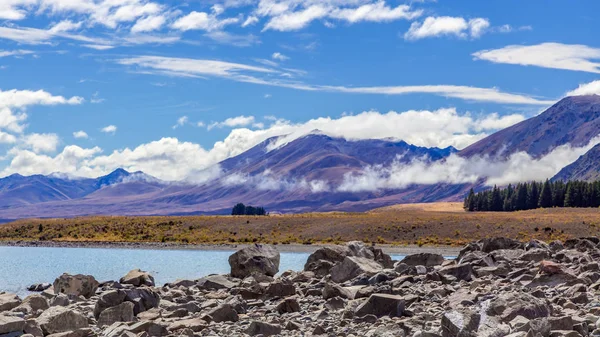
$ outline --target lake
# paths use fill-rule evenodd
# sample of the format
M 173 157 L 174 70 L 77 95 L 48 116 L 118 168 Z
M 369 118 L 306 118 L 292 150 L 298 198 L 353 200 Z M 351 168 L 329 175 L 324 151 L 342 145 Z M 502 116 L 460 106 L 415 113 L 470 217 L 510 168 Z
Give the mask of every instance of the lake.
M 27 295 L 27 287 L 32 284 L 46 282 L 51 283 L 60 275 L 65 272 L 72 274 L 86 274 L 93 275 L 98 281 L 117 280 L 131 270 L 138 268 L 150 272 L 155 278 L 157 286 L 180 279 L 196 279 L 211 274 L 225 274 L 230 272 L 228 257 L 235 251 L 217 250 L 162 250 L 140 249 L 89 248 L 11 247 L 0 246 L 0 291 L 4 291 L 16 293 L 22 296 Z M 301 271 L 310 253 L 301 253 L 281 252 L 280 271 L 291 270 Z M 396 260 L 402 259 L 403 255 L 391 255 Z

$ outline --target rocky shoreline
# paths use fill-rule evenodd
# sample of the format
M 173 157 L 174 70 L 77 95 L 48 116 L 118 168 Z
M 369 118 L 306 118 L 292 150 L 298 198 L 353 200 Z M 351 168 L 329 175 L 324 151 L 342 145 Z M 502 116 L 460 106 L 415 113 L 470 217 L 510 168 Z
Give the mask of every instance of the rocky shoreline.
M 112 242 L 90 241 L 48 241 L 16 240 L 0 240 L 0 246 L 19 247 L 39 247 L 62 248 L 97 248 L 120 249 L 139 249 L 162 250 L 218 250 L 233 251 L 251 246 L 250 244 L 194 244 L 151 242 Z M 445 256 L 457 256 L 461 248 L 449 246 L 424 246 L 420 247 L 416 245 L 403 246 L 385 245 L 376 245 L 388 254 L 407 255 L 425 252 L 439 254 Z M 281 252 L 304 253 L 311 253 L 321 248 L 335 246 L 328 244 L 313 244 L 309 245 L 297 244 L 280 244 L 275 247 Z
M 197 280 L 177 280 L 163 286 L 156 286 L 151 274 L 134 269 L 117 281 L 99 282 L 91 275 L 61 275 L 51 284 L 34 285 L 32 289 L 44 291 L 21 299 L 14 294 L 0 293 L 0 336 L 5 337 L 62 337 L 111 336 L 128 337 L 170 336 L 346 336 L 385 337 L 398 336 L 431 337 L 506 336 L 517 337 L 600 336 L 600 264 L 600 239 L 592 237 L 547 243 L 534 240 L 525 243 L 505 238 L 486 239 L 466 245 L 455 260 L 446 260 L 441 254 L 421 253 L 406 256 L 402 261 L 393 261 L 382 249 L 359 242 L 318 248 L 309 256 L 303 271 L 285 271 L 279 275 L 279 247 L 264 245 L 246 246 L 229 257 L 231 272 L 226 275 L 210 275 Z

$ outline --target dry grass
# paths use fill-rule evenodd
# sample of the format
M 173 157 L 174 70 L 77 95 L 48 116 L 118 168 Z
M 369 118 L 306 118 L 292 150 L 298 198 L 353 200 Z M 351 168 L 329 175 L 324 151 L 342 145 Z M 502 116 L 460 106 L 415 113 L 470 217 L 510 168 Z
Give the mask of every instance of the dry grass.
M 600 227 L 600 209 L 545 209 L 508 213 L 492 213 L 488 212 L 468 213 L 457 210 L 455 205 L 436 204 L 432 205 L 390 207 L 366 213 L 316 213 L 262 217 L 234 216 L 150 217 L 88 217 L 69 219 L 38 219 L 22 220 L 0 226 L 0 240 L 45 240 L 68 241 L 131 242 L 227 243 L 242 243 L 259 242 L 284 244 L 289 243 L 309 244 L 314 243 L 333 243 L 354 240 L 401 245 L 413 244 L 422 245 L 447 245 L 456 246 L 487 237 L 504 236 L 522 240 L 533 238 L 546 240 L 565 239 L 583 236 L 598 235 Z

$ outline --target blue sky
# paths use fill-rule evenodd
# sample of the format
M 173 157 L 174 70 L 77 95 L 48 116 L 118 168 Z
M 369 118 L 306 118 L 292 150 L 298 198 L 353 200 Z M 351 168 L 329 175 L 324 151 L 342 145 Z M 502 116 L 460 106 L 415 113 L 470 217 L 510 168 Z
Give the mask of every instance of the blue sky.
M 535 115 L 566 94 L 600 93 L 600 48 L 592 15 L 600 10 L 598 1 L 490 1 L 276 0 L 222 0 L 208 1 L 114 0 L 7 0 L 0 2 L 0 91 L 0 175 L 61 172 L 84 176 L 102 175 L 117 167 L 146 171 L 167 180 L 185 179 L 272 136 L 290 133 L 296 138 L 317 127 L 333 135 L 354 139 L 395 137 L 418 145 L 462 148 L 496 130 Z

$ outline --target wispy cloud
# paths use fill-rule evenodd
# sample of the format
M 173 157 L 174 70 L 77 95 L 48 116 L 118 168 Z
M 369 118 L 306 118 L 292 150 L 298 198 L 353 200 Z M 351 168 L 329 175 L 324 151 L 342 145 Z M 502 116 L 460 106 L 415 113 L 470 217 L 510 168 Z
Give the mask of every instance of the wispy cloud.
M 474 59 L 489 61 L 494 63 L 509 64 L 568 70 L 595 73 L 600 73 L 600 53 L 600 48 L 596 48 L 584 45 L 573 45 L 557 43 L 542 43 L 542 44 L 526 46 L 524 45 L 511 45 L 498 49 L 484 50 L 473 53 Z
M 450 85 L 387 86 L 369 87 L 353 87 L 318 85 L 313 85 L 295 81 L 285 81 L 285 71 L 267 67 L 261 67 L 243 64 L 211 60 L 165 57 L 157 56 L 138 56 L 116 60 L 122 65 L 133 66 L 146 73 L 185 77 L 218 77 L 230 79 L 236 81 L 262 85 L 282 87 L 306 91 L 318 91 L 365 94 L 400 95 L 419 93 L 427 93 L 445 97 L 462 99 L 468 101 L 491 102 L 509 104 L 540 105 L 551 105 L 554 101 L 535 98 L 530 96 L 503 92 L 496 88 L 481 88 L 468 86 Z

